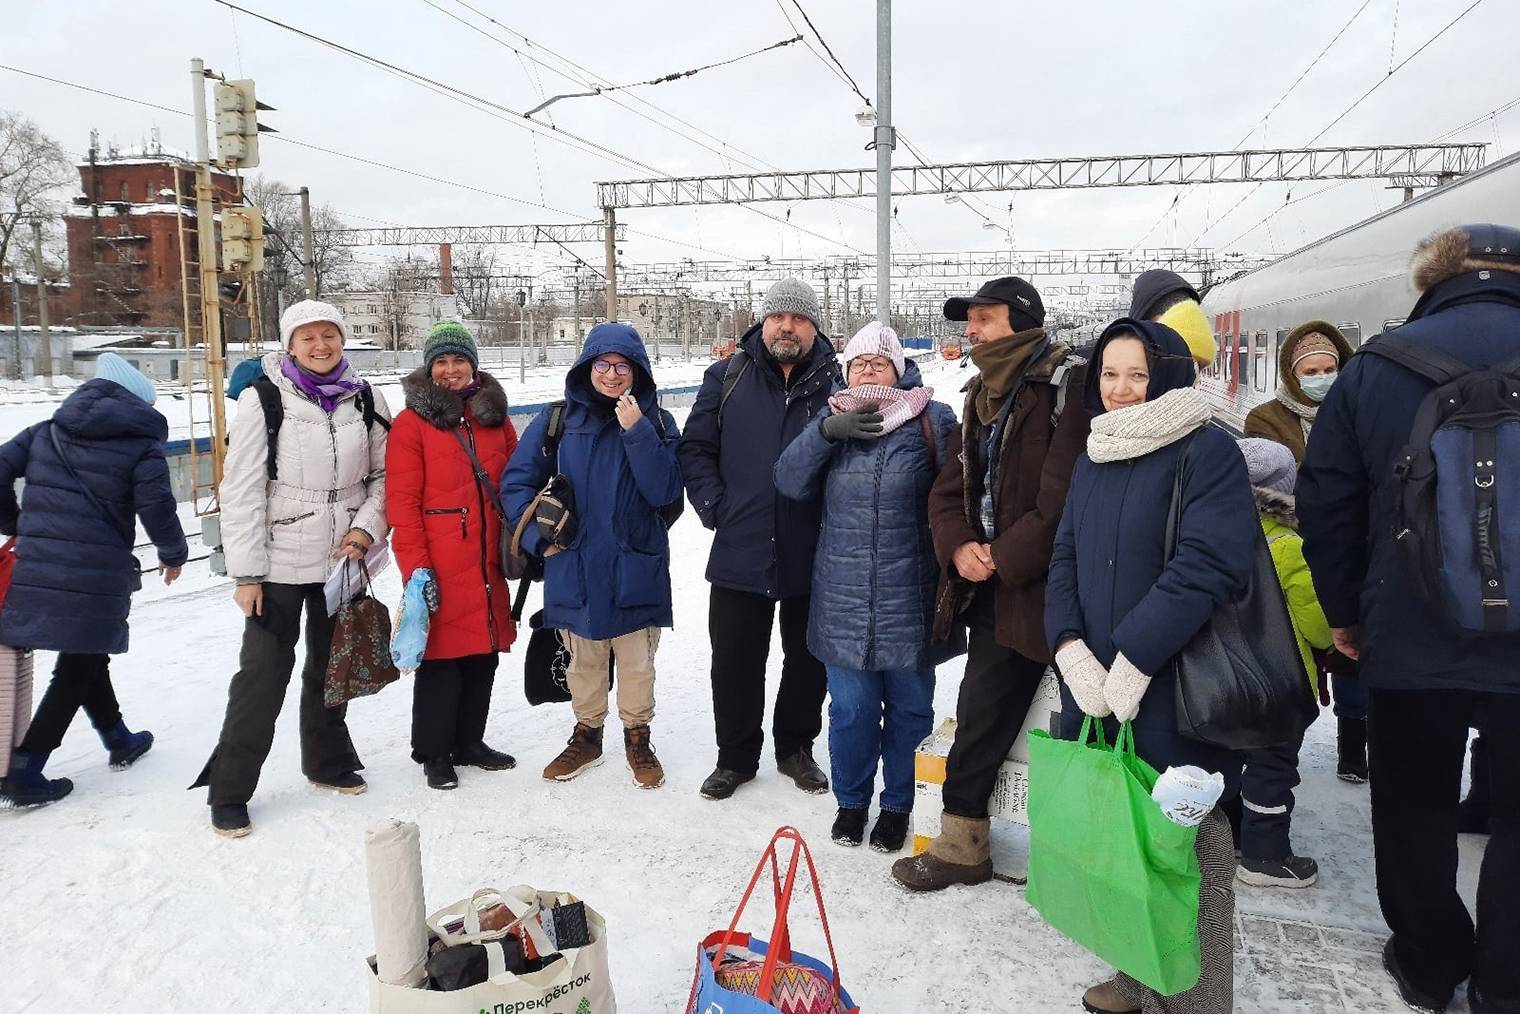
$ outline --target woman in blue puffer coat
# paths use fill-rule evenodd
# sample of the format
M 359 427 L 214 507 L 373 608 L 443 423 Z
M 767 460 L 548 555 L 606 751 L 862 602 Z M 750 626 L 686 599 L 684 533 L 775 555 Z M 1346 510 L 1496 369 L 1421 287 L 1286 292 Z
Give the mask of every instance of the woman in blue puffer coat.
M 917 365 L 907 361 L 893 329 L 873 321 L 853 337 L 843 353 L 848 388 L 830 398 L 829 408 L 784 450 L 775 467 L 776 488 L 789 499 L 808 500 L 824 495 L 824 517 L 814 566 L 808 645 L 828 671 L 831 775 L 839 810 L 831 834 L 838 844 L 857 846 L 862 843 L 878 762 L 884 777 L 879 816 L 869 840 L 876 851 L 895 852 L 904 845 L 914 796 L 914 749 L 931 730 L 935 664 L 943 659 L 929 645 L 939 567 L 934 555 L 927 517 L 928 494 L 958 420 L 948 406 L 932 400 L 933 389 L 922 386 Z
M 1229 434 L 1211 427 L 1208 400 L 1193 385 L 1196 373 L 1190 348 L 1174 330 L 1160 323 L 1123 318 L 1110 325 L 1099 338 L 1084 386 L 1084 403 L 1093 419 L 1086 452 L 1078 460 L 1054 546 L 1046 595 L 1045 629 L 1062 679 L 1062 733 L 1075 740 L 1085 715 L 1109 719 L 1109 731 L 1117 737 L 1118 722 L 1132 721 L 1136 753 L 1156 770 L 1187 764 L 1224 775 L 1226 798 L 1238 789 L 1242 755 L 1183 737 L 1178 731 L 1170 662 L 1223 604 L 1247 588 L 1260 529 L 1244 457 Z M 1233 1004 L 1233 887 L 1235 860 L 1228 821 L 1216 805 L 1198 826 L 1196 849 L 1201 876 L 1199 928 L 1202 968 L 1198 984 L 1185 992 L 1164 997 L 1123 973 L 1086 991 L 1082 1003 L 1086 1011 L 1116 1014 L 1228 1014 Z M 1183 469 L 1175 550 L 1167 551 L 1168 520 L 1178 468 Z
M 153 383 L 114 353 L 103 353 L 96 362 L 96 375 L 64 400 L 50 420 L 30 426 L 0 448 L 0 533 L 16 536 L 16 561 L 0 615 L 0 645 L 59 652 L 53 678 L 0 786 L 0 799 L 6 806 L 33 806 L 61 799 L 73 788 L 69 778 L 45 779 L 42 767 L 82 707 L 105 743 L 113 769 L 126 768 L 147 752 L 153 741 L 151 733 L 126 728 L 109 675 L 109 656 L 127 651 L 130 599 L 142 584 L 134 548 L 137 516 L 154 544 L 166 585 L 177 578 L 188 554 L 162 447 L 169 431 L 165 418 L 153 408 Z M 25 478 L 24 500 L 18 505 L 14 484 Z

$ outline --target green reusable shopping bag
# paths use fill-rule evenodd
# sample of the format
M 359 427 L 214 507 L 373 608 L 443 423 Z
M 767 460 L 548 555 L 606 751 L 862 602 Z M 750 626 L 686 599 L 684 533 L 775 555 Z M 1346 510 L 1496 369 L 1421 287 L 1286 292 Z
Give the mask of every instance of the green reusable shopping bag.
M 1194 849 L 1197 829 L 1172 823 L 1150 797 L 1158 773 L 1135 754 L 1131 723 L 1123 723 L 1115 746 L 1107 747 L 1101 723 L 1087 716 L 1078 741 L 1056 740 L 1040 729 L 1029 732 L 1028 818 L 1031 835 L 1026 897 L 1046 922 L 1162 996 L 1183 992 L 1197 984 L 1201 966 L 1198 932 L 1200 873 Z

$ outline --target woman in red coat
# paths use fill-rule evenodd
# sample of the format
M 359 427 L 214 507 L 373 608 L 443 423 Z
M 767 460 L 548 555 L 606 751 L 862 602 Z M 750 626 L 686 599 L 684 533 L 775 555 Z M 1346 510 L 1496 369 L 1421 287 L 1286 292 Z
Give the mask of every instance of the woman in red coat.
M 420 567 L 433 573 L 427 592 L 431 616 L 428 643 L 414 683 L 412 756 L 423 765 L 429 787 L 450 790 L 458 785 L 455 764 L 499 771 L 515 766 L 515 758 L 486 746 L 483 739 L 499 652 L 508 650 L 516 635 L 510 614 L 510 587 L 500 568 L 497 550 L 501 521 L 493 505 L 492 494 L 477 481 L 465 443 L 469 445 L 494 490 L 517 443 L 505 393 L 494 377 L 479 371 L 476 344 L 467 329 L 454 321 L 434 325 L 424 346 L 424 365 L 401 382 L 407 407 L 394 419 L 386 454 L 388 519 L 393 529 L 392 546 L 404 582 Z

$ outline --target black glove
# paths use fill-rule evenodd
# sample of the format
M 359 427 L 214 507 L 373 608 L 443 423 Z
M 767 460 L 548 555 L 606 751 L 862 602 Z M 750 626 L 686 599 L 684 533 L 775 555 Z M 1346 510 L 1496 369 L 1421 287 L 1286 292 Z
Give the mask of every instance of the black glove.
M 438 584 L 435 578 L 430 577 L 425 583 L 422 590 L 424 601 L 429 614 L 436 613 L 440 605 L 440 594 Z
M 884 418 L 877 404 L 868 403 L 850 411 L 829 416 L 821 423 L 820 430 L 825 439 L 834 442 L 850 439 L 867 440 L 877 439 L 882 435 L 884 427 Z

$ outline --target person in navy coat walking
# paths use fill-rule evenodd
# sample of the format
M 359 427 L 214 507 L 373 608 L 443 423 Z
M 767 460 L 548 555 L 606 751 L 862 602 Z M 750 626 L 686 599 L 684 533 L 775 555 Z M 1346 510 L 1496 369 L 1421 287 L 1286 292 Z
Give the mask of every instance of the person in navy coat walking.
M 623 726 L 627 764 L 640 788 L 654 788 L 663 782 L 664 772 L 651 744 L 650 724 L 654 714 L 654 660 L 662 628 L 673 626 L 669 539 L 660 508 L 679 503 L 682 489 L 675 448 L 679 433 L 672 417 L 660 408 L 647 354 L 636 329 L 618 322 L 594 326 L 566 379 L 563 431 L 554 452 L 546 446 L 546 432 L 553 408 L 545 409 L 526 429 L 501 478 L 502 504 L 514 526 L 532 511 L 536 495 L 556 473 L 570 481 L 575 531 L 551 542 L 533 521 L 521 527 L 523 549 L 544 559 L 544 626 L 558 630 L 571 659 L 566 673 L 576 724 L 566 748 L 543 771 L 546 780 L 569 780 L 602 762 L 603 725 L 608 711 L 608 664 L 616 659 L 619 717 Z
M 151 407 L 156 397 L 152 382 L 112 352 L 97 357 L 96 375 L 64 400 L 50 420 L 30 426 L 0 448 L 0 533 L 16 536 L 16 562 L 0 614 L 0 645 L 59 652 L 50 684 L 0 786 L 0 798 L 7 806 L 31 806 L 57 801 L 73 789 L 69 778 L 46 779 L 43 766 L 82 707 L 105 743 L 113 769 L 125 769 L 146 753 L 154 741 L 150 732 L 132 732 L 125 725 L 109 674 L 109 655 L 127 652 L 129 599 L 142 583 L 133 549 L 138 516 L 155 546 L 165 585 L 174 582 L 189 555 L 162 447 L 169 431 L 165 418 Z M 24 499 L 18 504 L 14 482 L 26 479 Z
M 914 751 L 931 730 L 935 664 L 951 652 L 930 646 L 938 571 L 928 520 L 928 495 L 958 420 L 948 405 L 932 400 L 933 389 L 923 386 L 917 364 L 906 359 L 894 330 L 874 321 L 855 334 L 844 350 L 848 390 L 835 394 L 823 414 L 786 448 L 774 467 L 777 490 L 797 501 L 824 497 L 824 516 L 814 568 L 808 638 L 809 651 L 825 664 L 828 677 L 830 765 L 838 812 L 832 833 L 835 843 L 858 847 L 863 839 L 878 763 L 884 778 L 880 812 L 869 841 L 876 851 L 897 852 L 904 843 L 914 799 Z
M 1062 681 L 1062 734 L 1075 739 L 1086 715 L 1132 722 L 1137 754 L 1157 770 L 1188 764 L 1224 775 L 1226 797 L 1238 791 L 1242 755 L 1185 738 L 1178 731 L 1170 662 L 1217 611 L 1247 587 L 1260 530 L 1245 460 L 1232 437 L 1208 426 L 1211 410 L 1204 395 L 1192 386 L 1196 375 L 1190 348 L 1173 329 L 1158 323 L 1122 317 L 1101 334 L 1084 387 L 1084 403 L 1094 417 L 1085 455 L 1079 457 L 1055 542 L 1046 597 L 1045 627 Z M 1235 860 L 1229 822 L 1216 805 L 1199 825 L 1196 848 L 1201 875 L 1199 928 L 1202 968 L 1197 985 L 1182 993 L 1164 997 L 1123 973 L 1086 991 L 1083 1006 L 1093 1012 L 1165 1014 L 1227 1014 L 1233 1003 L 1233 915 Z M 1178 469 L 1182 477 L 1175 549 L 1169 552 L 1166 530 Z

